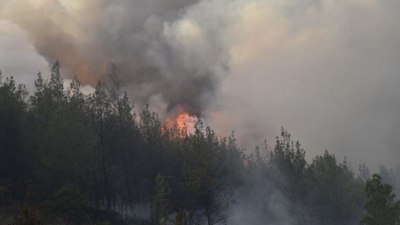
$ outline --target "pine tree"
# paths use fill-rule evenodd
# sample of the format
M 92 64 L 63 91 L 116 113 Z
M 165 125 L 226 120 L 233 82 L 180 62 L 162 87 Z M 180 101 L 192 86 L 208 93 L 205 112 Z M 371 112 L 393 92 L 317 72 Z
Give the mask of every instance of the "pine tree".
M 363 225 L 400 225 L 400 201 L 394 201 L 395 196 L 392 192 L 392 187 L 387 184 L 382 184 L 380 175 L 374 174 L 371 179 L 367 181 L 365 188 L 366 197 L 366 201 L 365 206 L 367 213 L 364 217 L 361 223 Z
M 166 177 L 162 176 L 163 175 L 158 175 L 156 178 L 156 189 L 155 194 L 153 198 L 155 203 L 156 211 L 157 218 L 161 225 L 162 224 L 166 224 L 168 215 L 171 213 L 171 205 L 169 199 L 170 189 L 169 191 L 168 183 Z

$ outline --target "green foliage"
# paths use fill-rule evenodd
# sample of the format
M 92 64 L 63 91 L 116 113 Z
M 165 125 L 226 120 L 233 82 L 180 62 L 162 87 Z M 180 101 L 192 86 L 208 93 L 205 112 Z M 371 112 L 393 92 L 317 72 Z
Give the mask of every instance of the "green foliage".
M 156 212 L 158 221 L 166 221 L 167 218 L 171 212 L 171 206 L 169 198 L 170 198 L 170 193 L 169 186 L 167 180 L 164 176 L 158 175 L 156 178 L 156 189 L 154 197 L 154 200 L 156 208 Z
M 235 170 L 232 165 L 237 166 L 242 163 L 236 163 L 232 160 L 239 160 L 236 162 L 242 162 L 241 154 L 235 144 L 234 136 L 231 136 L 228 144 L 226 139 L 220 139 L 216 136 L 215 132 L 208 127 L 204 128 L 202 121 L 197 121 L 194 134 L 186 137 L 184 141 L 184 155 L 182 173 L 184 180 L 184 186 L 190 200 L 188 203 L 191 207 L 189 209 L 192 213 L 200 207 L 203 209 L 209 225 L 223 221 L 224 217 L 221 211 L 227 207 L 231 201 L 231 199 L 227 189 L 228 179 L 223 179 L 234 176 Z
M 28 182 L 33 193 L 27 205 L 42 205 L 47 218 L 58 218 L 63 224 L 100 224 L 105 221 L 110 224 L 123 224 L 127 221 L 137 224 L 146 224 L 148 220 L 153 224 L 165 224 L 168 218 L 175 214 L 177 223 L 194 224 L 200 221 L 209 225 L 225 223 L 225 211 L 235 203 L 235 191 L 239 189 L 250 190 L 260 184 L 266 184 L 265 190 L 274 187 L 290 204 L 287 211 L 299 220 L 299 224 L 322 224 L 326 225 L 353 224 L 362 218 L 364 199 L 364 182 L 370 177 L 367 166 L 360 166 L 360 175 L 356 177 L 346 161 L 340 162 L 329 151 L 316 157 L 309 163 L 306 159 L 306 154 L 299 142 L 293 141 L 291 135 L 284 128 L 271 149 L 266 143 L 249 157 L 237 143 L 234 133 L 226 138 L 217 136 L 213 130 L 198 120 L 194 133 L 165 127 L 156 114 L 146 107 L 136 115 L 134 105 L 123 90 L 118 77 L 118 72 L 113 66 L 108 78 L 111 82 L 99 82 L 92 94 L 86 95 L 81 92 L 79 82 L 75 77 L 66 89 L 60 74 L 60 64 L 56 62 L 49 77 L 45 79 L 39 72 L 33 95 L 27 100 L 27 93 L 23 85 L 17 85 L 12 77 L 0 81 L 0 207 L 7 207 L 7 202 L 26 202 L 24 188 Z M 399 207 L 385 185 L 380 185 L 375 177 L 366 185 L 367 201 L 365 205 L 369 216 L 380 210 L 380 214 L 389 213 L 385 218 L 394 218 Z M 14 225 L 37 224 L 39 213 L 29 210 L 22 210 L 14 220 Z M 271 204 L 266 196 L 260 196 L 260 213 L 267 214 Z M 392 170 L 382 170 L 381 174 L 393 183 L 400 182 Z M 387 199 L 384 203 L 376 203 L 377 199 Z M 369 219 L 365 219 L 363 224 L 370 224 Z
M 12 77 L 2 81 L 0 73 L 0 184 L 3 194 L 15 196 L 19 194 L 20 190 L 17 188 L 21 186 L 25 175 L 28 169 L 26 163 L 27 159 L 24 154 L 24 150 L 26 139 L 26 135 L 24 126 L 27 120 L 26 105 L 24 101 L 26 95 L 26 91 L 24 85 L 16 85 L 15 81 Z
M 298 141 L 296 142 L 292 141 L 290 135 L 287 131 L 282 128 L 281 133 L 281 138 L 277 137 L 276 142 L 274 149 L 270 151 L 269 158 L 272 167 L 270 172 L 280 187 L 280 188 L 284 189 L 287 193 L 291 195 L 290 197 L 294 199 L 298 199 L 305 195 L 306 187 L 304 182 L 306 181 L 305 176 L 306 175 L 307 163 L 305 159 L 305 152 Z
M 365 207 L 367 212 L 363 219 L 361 223 L 363 225 L 396 225 L 400 224 L 400 201 L 394 201 L 395 196 L 392 192 L 392 187 L 387 184 L 383 184 L 379 175 L 373 174 L 371 179 L 367 181 L 365 188 L 366 198 Z
M 357 222 L 361 217 L 363 210 L 363 182 L 355 178 L 346 161 L 338 162 L 335 156 L 326 151 L 323 155 L 317 155 L 309 164 L 305 158 L 305 152 L 299 143 L 292 140 L 290 134 L 282 128 L 281 136 L 276 139 L 275 147 L 271 148 L 265 143 L 263 148 L 257 148 L 255 152 L 249 160 L 247 170 L 247 176 L 262 179 L 267 178 L 273 182 L 273 186 L 283 194 L 290 202 L 288 209 L 290 215 L 297 219 L 299 224 L 322 224 L 326 225 L 331 224 L 351 224 Z M 264 207 L 269 208 L 267 200 Z M 264 212 L 265 215 L 271 212 Z M 250 183 L 255 182 L 251 180 Z
M 338 218 L 349 221 L 355 221 L 359 220 L 363 205 L 363 195 L 362 191 L 363 183 L 356 179 L 347 164 L 346 160 L 341 163 L 337 162 L 336 157 L 327 151 L 325 151 L 324 155 L 315 157 L 312 163 L 308 169 L 309 177 L 310 181 L 309 185 L 310 189 L 310 194 L 307 200 L 313 211 L 313 213 L 319 215 L 319 220 L 324 224 L 337 224 Z

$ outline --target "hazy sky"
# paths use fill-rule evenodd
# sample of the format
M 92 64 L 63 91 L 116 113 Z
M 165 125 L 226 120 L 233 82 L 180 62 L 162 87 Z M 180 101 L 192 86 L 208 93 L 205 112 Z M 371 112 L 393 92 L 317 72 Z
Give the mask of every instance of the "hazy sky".
M 103 76 L 111 63 L 115 63 L 121 72 L 124 84 L 133 99 L 140 103 L 148 102 L 163 116 L 181 104 L 205 118 L 207 122 L 221 134 L 227 134 L 234 130 L 243 145 L 266 138 L 273 142 L 282 125 L 305 146 L 307 153 L 312 155 L 320 153 L 327 149 L 341 158 L 346 156 L 355 164 L 364 162 L 374 167 L 380 164 L 399 165 L 400 155 L 400 36 L 399 15 L 400 1 L 396 0 L 175 0 L 168 1 L 162 0 L 86 0 L 0 0 L 0 68 L 5 75 L 14 75 L 19 81 L 27 83 L 30 88 L 38 70 L 45 71 L 49 64 L 56 59 L 60 60 L 67 78 L 77 75 L 85 84 L 92 84 Z

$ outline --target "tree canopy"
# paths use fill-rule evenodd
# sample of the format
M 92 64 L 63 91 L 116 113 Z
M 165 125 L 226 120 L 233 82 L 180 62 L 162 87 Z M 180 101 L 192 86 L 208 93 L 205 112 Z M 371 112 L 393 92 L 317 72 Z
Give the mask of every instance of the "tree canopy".
M 60 73 L 60 66 L 57 61 L 52 68 L 51 74 L 46 78 L 39 73 L 35 85 L 35 90 L 29 97 L 24 85 L 18 85 L 12 77 L 0 79 L 0 223 L 8 225 L 43 224 L 87 225 L 92 224 L 203 224 L 210 225 L 228 223 L 231 209 L 239 206 L 254 193 L 260 193 L 252 204 L 260 207 L 250 212 L 274 224 L 281 223 L 271 201 L 276 201 L 275 194 L 279 193 L 280 202 L 296 224 L 318 225 L 357 224 L 367 210 L 362 223 L 366 225 L 398 225 L 399 202 L 396 202 L 390 186 L 381 183 L 381 178 L 374 174 L 370 180 L 369 170 L 365 165 L 361 166 L 359 175 L 355 174 L 346 160 L 341 161 L 328 151 L 316 156 L 310 161 L 306 160 L 306 151 L 284 128 L 272 147 L 267 142 L 261 147 L 245 150 L 237 143 L 234 133 L 228 137 L 220 137 L 200 120 L 196 123 L 194 133 L 166 127 L 156 114 L 147 107 L 137 113 L 133 103 L 121 86 L 115 68 L 110 72 L 109 81 L 98 82 L 93 94 L 82 94 L 79 80 L 73 79 L 67 87 Z M 396 189 L 399 176 L 395 176 L 397 170 L 382 170 L 385 177 Z

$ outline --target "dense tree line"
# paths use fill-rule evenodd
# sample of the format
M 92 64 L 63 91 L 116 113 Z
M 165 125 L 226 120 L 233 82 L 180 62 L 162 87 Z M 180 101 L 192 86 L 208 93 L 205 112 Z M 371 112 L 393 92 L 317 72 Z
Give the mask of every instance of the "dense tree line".
M 7 224 L 167 224 L 223 224 L 226 220 L 228 209 L 238 203 L 234 196 L 239 188 L 251 191 L 257 181 L 263 180 L 268 182 L 290 202 L 288 209 L 299 224 L 333 225 L 338 224 L 358 224 L 370 206 L 364 194 L 365 183 L 370 177 L 368 168 L 364 165 L 359 168 L 360 172 L 356 175 L 345 160 L 341 162 L 328 152 L 316 157 L 309 163 L 305 158 L 305 151 L 298 142 L 292 141 L 289 133 L 283 130 L 272 147 L 267 144 L 248 155 L 237 143 L 234 135 L 225 138 L 217 136 L 213 130 L 198 120 L 193 133 L 175 128 L 168 128 L 147 108 L 137 114 L 132 103 L 120 86 L 115 70 L 111 71 L 108 83 L 99 82 L 92 94 L 85 95 L 81 92 L 79 80 L 74 79 L 66 89 L 61 77 L 59 64 L 55 62 L 48 80 L 39 75 L 35 83 L 35 91 L 29 96 L 23 85 L 17 85 L 12 77 L 0 79 L 0 224 Z M 395 171 L 381 168 L 383 179 L 398 188 L 399 176 Z M 260 212 L 268 214 L 268 207 Z
M 366 201 L 365 206 L 367 213 L 364 217 L 361 224 L 364 225 L 387 225 L 400 224 L 400 201 L 395 201 L 395 196 L 392 192 L 392 187 L 387 184 L 383 184 L 380 175 L 374 174 L 370 180 L 368 180 L 365 188 L 366 196 Z

